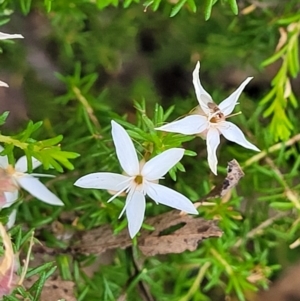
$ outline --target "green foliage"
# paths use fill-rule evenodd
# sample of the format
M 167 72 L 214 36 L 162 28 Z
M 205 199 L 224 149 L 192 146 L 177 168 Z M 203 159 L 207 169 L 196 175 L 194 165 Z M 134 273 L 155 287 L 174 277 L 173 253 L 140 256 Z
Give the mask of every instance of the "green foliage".
M 272 88 L 265 97 L 261 100 L 260 104 L 268 107 L 265 111 L 263 116 L 266 117 L 273 116 L 270 125 L 270 132 L 275 141 L 288 139 L 294 129 L 293 123 L 288 116 L 287 109 L 289 102 L 294 109 L 298 107 L 298 102 L 293 92 L 291 84 L 291 78 L 296 78 L 300 71 L 299 64 L 299 56 L 298 43 L 300 31 L 300 21 L 295 21 L 296 16 L 298 20 L 299 15 L 298 15 L 292 17 L 281 19 L 276 23 L 281 26 L 286 26 L 286 28 L 280 27 L 281 36 L 277 46 L 275 54 L 261 64 L 267 66 L 280 59 L 283 61 L 277 74 L 271 82 Z
M 24 153 L 31 173 L 32 156 L 42 162 L 44 169 L 52 168 L 64 174 L 51 181 L 51 190 L 61 198 L 66 206 L 62 208 L 43 204 L 22 190 L 17 201 L 8 208 L 2 208 L 0 219 L 4 225 L 15 208 L 18 212 L 15 225 L 10 231 L 15 251 L 27 249 L 32 232 L 22 230 L 37 228 L 36 235 L 46 245 L 59 253 L 56 262 L 46 262 L 27 271 L 26 277 L 38 277 L 29 288 L 19 287 L 3 300 L 39 300 L 42 288 L 55 269 L 63 278 L 76 283 L 76 300 L 116 300 L 124 296 L 129 300 L 139 300 L 141 283 L 147 287 L 155 300 L 165 301 L 247 299 L 248 293 L 268 288 L 270 277 L 275 278 L 285 266 L 299 260 L 298 252 L 300 232 L 300 186 L 298 182 L 300 129 L 297 82 L 299 75 L 299 24 L 298 0 L 276 2 L 276 9 L 271 4 L 260 2 L 247 6 L 247 2 L 231 0 L 127 1 L 111 0 L 85 1 L 51 0 L 37 1 L 23 0 L 18 2 L 8 0 L 0 2 L 0 25 L 6 24 L 11 18 L 13 27 L 2 31 L 21 33 L 25 36 L 23 45 L 1 40 L 3 63 L 0 70 L 16 76 L 6 80 L 12 88 L 23 78 L 24 96 L 31 108 L 27 125 L 17 124 L 22 130 L 4 128 L 10 122 L 7 110 L 0 115 L 2 155 L 7 155 L 11 164 Z M 103 225 L 110 225 L 115 236 L 127 227 L 126 216 L 119 217 L 126 199 L 122 196 L 107 204 L 111 194 L 107 191 L 74 187 L 73 182 L 83 175 L 96 172 L 122 172 L 117 159 L 111 135 L 111 120 L 115 120 L 125 128 L 133 141 L 140 159 L 149 159 L 169 148 L 180 147 L 185 148 L 185 157 L 159 182 L 183 194 L 193 201 L 197 201 L 225 179 L 227 162 L 235 158 L 242 166 L 245 176 L 230 194 L 220 199 L 206 200 L 199 209 L 201 218 L 216 220 L 224 236 L 203 241 L 196 251 L 145 258 L 140 255 L 136 239 L 131 249 L 119 249 L 109 254 L 113 258 L 97 269 L 95 256 L 74 256 L 69 251 L 69 243 L 53 232 L 53 223 L 59 220 L 67 234 L 71 235 Z M 217 103 L 224 99 L 248 76 L 255 76 L 239 100 L 242 113 L 230 120 L 241 128 L 248 140 L 257 145 L 262 151 L 258 154 L 222 139 L 218 149 L 219 175 L 215 177 L 209 173 L 205 141 L 198 137 L 155 131 L 156 127 L 186 115 L 197 104 L 192 87 L 192 71 L 197 60 L 201 61 L 201 82 Z M 54 84 L 42 78 L 39 57 L 48 59 L 46 66 L 54 66 L 59 83 Z M 168 208 L 148 200 L 145 216 L 153 216 L 166 212 Z M 46 92 L 44 98 L 31 99 L 26 93 L 29 86 Z M 14 11 L 26 15 L 22 19 L 30 30 L 11 17 Z M 95 275 L 87 274 L 83 268 L 91 263 L 96 269 Z M 37 60 L 30 60 L 33 49 L 42 55 L 33 55 Z M 152 227 L 145 223 L 142 228 L 152 231 Z M 277 63 L 278 71 L 269 71 Z M 286 142 L 273 145 L 278 140 Z
M 25 130 L 18 134 L 13 136 L 5 136 L 0 133 L 0 142 L 3 143 L 4 150 L 0 153 L 3 155 L 7 155 L 11 163 L 14 159 L 12 153 L 15 147 L 19 148 L 23 150 L 27 158 L 28 168 L 29 171 L 32 171 L 32 162 L 31 158 L 34 157 L 43 163 L 44 169 L 55 168 L 57 171 L 62 172 L 64 167 L 72 170 L 74 168 L 73 164 L 68 160 L 76 158 L 80 155 L 73 152 L 62 151 L 60 146 L 57 144 L 63 140 L 62 135 L 52 138 L 44 140 L 38 141 L 31 137 L 33 133 L 39 129 L 42 125 L 42 122 L 34 123 L 30 121 L 27 126 Z M 5 120 L 7 116 L 7 112 L 1 115 L 1 119 Z

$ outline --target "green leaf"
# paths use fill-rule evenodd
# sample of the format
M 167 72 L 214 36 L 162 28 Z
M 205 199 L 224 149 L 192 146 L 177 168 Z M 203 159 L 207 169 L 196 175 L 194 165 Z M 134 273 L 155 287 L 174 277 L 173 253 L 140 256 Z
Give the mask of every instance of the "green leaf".
M 290 210 L 294 208 L 294 204 L 290 202 L 271 202 L 270 205 L 271 208 L 282 210 Z
M 161 1 L 162 0 L 154 0 L 152 6 L 153 11 L 155 11 L 159 8 Z
M 47 147 L 51 146 L 56 145 L 63 140 L 63 136 L 61 135 L 60 135 L 56 136 L 56 137 L 44 140 L 38 142 L 37 145 L 41 147 Z
M 124 9 L 125 8 L 128 8 L 130 4 L 131 4 L 133 0 L 125 0 L 123 4 Z
M 297 22 L 300 20 L 300 13 L 298 12 L 293 15 L 289 17 L 283 18 L 278 20 L 276 23 L 280 25 L 288 25 L 292 23 Z
M 228 2 L 231 8 L 232 12 L 236 15 L 238 14 L 238 6 L 236 0 L 228 0 Z
M 281 58 L 284 53 L 285 53 L 287 49 L 287 45 L 285 45 L 285 46 L 275 53 L 269 58 L 265 60 L 261 63 L 261 66 L 265 67 L 271 64 L 276 61 L 280 58 Z
M 49 13 L 51 10 L 52 4 L 52 0 L 44 0 L 44 4 L 46 8 L 47 13 Z
M 174 17 L 181 9 L 183 6 L 187 1 L 188 0 L 179 0 L 177 4 L 172 8 L 170 15 L 170 17 Z
M 187 0 L 187 4 L 189 8 L 190 8 L 192 12 L 196 13 L 197 9 L 197 7 L 194 1 L 195 0 Z
M 8 111 L 3 112 L 0 116 L 0 126 L 4 124 L 5 124 L 7 118 L 10 112 Z
M 206 0 L 206 4 L 204 10 L 205 19 L 206 21 L 210 18 L 212 9 L 214 2 L 213 0 Z
M 23 13 L 23 14 L 27 15 L 30 12 L 31 4 L 32 1 L 30 0 L 20 0 L 20 3 L 21 9 Z
M 184 154 L 187 156 L 195 156 L 198 154 L 196 152 L 189 150 L 185 150 Z

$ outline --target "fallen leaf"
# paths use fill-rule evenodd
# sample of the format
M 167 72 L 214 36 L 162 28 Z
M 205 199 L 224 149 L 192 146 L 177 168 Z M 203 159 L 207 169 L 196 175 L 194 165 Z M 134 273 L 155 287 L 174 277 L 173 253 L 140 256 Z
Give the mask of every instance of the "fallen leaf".
M 222 236 L 222 231 L 217 226 L 215 221 L 208 221 L 201 218 L 196 218 L 191 215 L 181 215 L 176 211 L 171 211 L 165 214 L 155 217 L 146 223 L 155 225 L 155 230 L 149 235 L 142 235 L 138 240 L 138 245 L 140 249 L 145 256 L 153 256 L 157 254 L 181 253 L 187 250 L 192 251 L 196 250 L 199 244 L 203 239 Z M 180 228 L 172 232 L 172 228 L 176 228 L 176 226 Z M 172 233 L 168 233 L 169 230 Z
M 46 281 L 44 286 L 39 300 L 42 301 L 58 301 L 62 300 L 67 301 L 75 301 L 77 300 L 74 295 L 74 289 L 75 283 L 71 281 L 66 281 L 57 276 L 52 276 L 54 277 L 51 277 Z M 24 285 L 27 289 L 31 287 L 35 281 L 36 282 L 38 280 L 38 276 L 34 276 L 24 281 Z
M 229 162 L 228 161 L 227 171 L 227 175 L 223 182 L 213 188 L 208 194 L 201 198 L 198 202 L 203 202 L 210 199 L 224 196 L 232 189 L 237 185 L 239 181 L 244 175 L 244 173 L 241 168 L 238 162 L 234 159 Z
M 180 215 L 180 212 L 176 210 L 171 211 L 154 217 L 146 218 L 145 223 L 156 228 L 152 232 L 142 229 L 141 234 L 137 239 L 139 248 L 145 256 L 152 256 L 158 254 L 181 253 L 187 250 L 194 251 L 197 247 L 199 242 L 206 238 L 215 237 L 220 237 L 223 233 L 217 226 L 215 221 L 209 221 L 189 215 Z M 100 254 L 105 251 L 111 249 L 120 248 L 124 249 L 132 245 L 132 241 L 126 228 L 117 235 L 114 235 L 110 225 L 104 225 L 104 226 L 81 233 L 76 243 L 71 247 L 74 252 L 85 254 Z

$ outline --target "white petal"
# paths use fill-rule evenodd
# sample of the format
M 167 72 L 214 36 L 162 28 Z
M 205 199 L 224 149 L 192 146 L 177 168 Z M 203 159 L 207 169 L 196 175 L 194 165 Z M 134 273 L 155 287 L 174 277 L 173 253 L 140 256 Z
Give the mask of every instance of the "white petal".
M 6 208 L 11 206 L 18 198 L 18 190 L 13 191 L 15 192 L 4 192 L 4 193 L 6 200 L 6 204 L 1 208 Z
M 214 128 L 210 128 L 207 133 L 206 141 L 207 145 L 207 149 L 208 161 L 209 166 L 212 172 L 216 175 L 217 175 L 217 165 L 218 161 L 216 153 L 217 148 L 220 143 L 220 134 L 218 130 Z
M 116 149 L 117 156 L 121 166 L 126 173 L 131 176 L 140 174 L 139 173 L 139 163 L 135 148 L 131 139 L 128 134 L 123 127 L 114 121 L 113 120 L 111 121 L 112 127 L 112 133 L 113 139 Z
M 222 101 L 219 105 L 219 107 L 222 112 L 225 116 L 229 115 L 233 110 L 236 104 L 241 93 L 245 87 L 250 81 L 253 77 L 248 77 L 239 87 L 236 91 L 232 93 L 229 97 Z
M 209 124 L 207 119 L 205 116 L 197 115 L 191 115 L 181 119 L 167 124 L 160 127 L 154 129 L 168 132 L 179 133 L 185 135 L 191 135 L 198 134 L 202 132 L 207 128 Z
M 19 34 L 8 34 L 0 32 L 0 40 L 12 39 L 19 38 L 23 38 L 23 36 Z
M 218 128 L 219 130 L 227 140 L 234 142 L 246 148 L 251 149 L 255 151 L 260 151 L 256 146 L 251 143 L 247 141 L 242 131 L 234 124 L 230 122 L 224 121 L 226 122 L 222 122 Z
M 23 172 L 23 173 L 28 171 L 28 167 L 27 160 L 26 156 L 23 156 L 17 160 L 15 167 L 16 171 Z M 40 161 L 33 157 L 32 158 L 32 168 L 34 169 L 38 167 L 42 164 Z
M 62 206 L 64 205 L 62 201 L 54 194 L 43 184 L 37 179 L 29 175 L 25 175 L 25 176 L 17 178 L 17 182 L 18 182 L 20 186 L 30 193 L 31 195 L 44 202 L 53 205 Z
M 0 81 L 0 87 L 9 87 L 8 84 L 2 81 Z
M 6 227 L 7 229 L 11 229 L 15 223 L 17 211 L 17 209 L 13 209 L 13 210 L 10 214 L 8 218 L 8 222 L 6 223 Z
M 8 161 L 8 157 L 6 155 L 4 156 L 0 156 L 0 168 L 7 168 L 8 164 L 9 165 Z M 0 151 L 1 153 L 4 149 L 0 144 Z
M 130 179 L 130 177 L 124 175 L 113 173 L 100 172 L 98 173 L 92 173 L 84 176 L 78 179 L 74 184 L 76 186 L 83 188 L 106 189 L 104 190 L 120 191 L 126 188 Z
M 9 164 L 8 162 L 8 158 L 5 154 L 5 156 L 0 156 L 0 168 L 4 168 L 3 169 L 7 168 Z
M 163 204 L 176 209 L 192 214 L 198 214 L 198 212 L 195 208 L 193 204 L 188 198 L 181 194 L 167 187 L 163 186 L 159 184 L 152 183 L 148 183 L 147 187 L 147 191 L 146 191 L 148 196 L 158 203 Z
M 142 225 L 144 217 L 146 204 L 144 195 L 142 192 L 135 190 L 132 194 L 128 194 L 127 198 L 126 203 L 128 202 L 126 210 L 126 214 L 128 221 L 128 226 L 130 237 L 133 238 L 139 231 Z
M 202 86 L 200 81 L 199 72 L 200 68 L 200 64 L 201 63 L 197 62 L 196 66 L 193 72 L 193 82 L 196 94 L 197 99 L 202 109 L 205 113 L 207 115 L 209 115 L 210 111 L 210 110 L 207 105 L 209 102 L 213 102 L 212 98 L 211 97 Z
M 163 176 L 176 164 L 181 160 L 184 154 L 184 149 L 177 148 L 173 148 L 168 150 L 167 150 L 153 158 L 147 162 L 145 164 L 142 169 L 141 173 L 146 179 L 147 180 L 151 181 L 160 179 Z

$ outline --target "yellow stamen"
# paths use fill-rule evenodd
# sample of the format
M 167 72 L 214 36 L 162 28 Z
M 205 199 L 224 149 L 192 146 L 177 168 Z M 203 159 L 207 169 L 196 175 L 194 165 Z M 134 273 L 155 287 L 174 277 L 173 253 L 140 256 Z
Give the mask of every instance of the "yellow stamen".
M 137 183 L 139 185 L 143 183 L 143 177 L 141 175 L 137 175 L 139 176 L 136 176 L 134 180 L 136 184 Z

